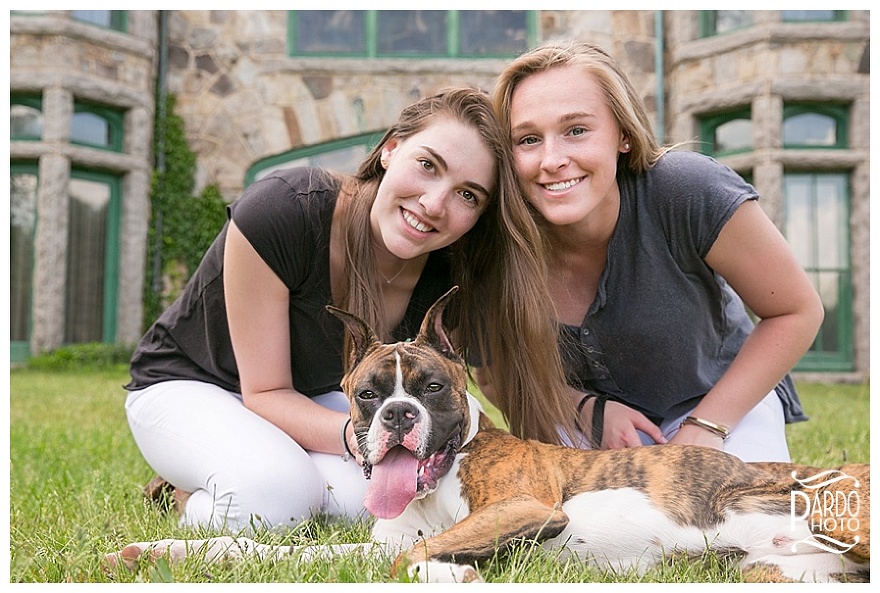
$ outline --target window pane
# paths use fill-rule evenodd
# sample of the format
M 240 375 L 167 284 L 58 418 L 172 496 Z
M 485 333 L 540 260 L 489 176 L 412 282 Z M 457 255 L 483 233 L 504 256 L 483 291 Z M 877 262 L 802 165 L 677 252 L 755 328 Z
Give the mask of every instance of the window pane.
M 36 202 L 38 179 L 34 174 L 12 173 L 10 177 L 10 341 L 29 341 L 29 327 L 34 249 L 34 237 L 36 214 Z
M 795 115 L 786 118 L 783 124 L 783 143 L 787 146 L 837 146 L 837 129 L 836 120 L 832 117 L 816 113 L 804 113 Z
M 72 178 L 69 185 L 69 220 L 68 233 L 65 332 L 65 343 L 100 342 L 103 338 L 104 283 L 108 217 L 111 195 L 111 188 L 105 183 Z
M 735 119 L 720 125 L 715 130 L 714 148 L 716 152 L 724 152 L 752 148 L 752 129 L 753 131 L 752 121 L 748 119 Z
M 750 11 L 742 10 L 724 10 L 720 11 L 715 11 L 715 33 L 722 33 L 736 29 L 747 27 L 752 25 L 752 20 Z
M 107 27 L 111 27 L 113 23 L 112 18 L 112 11 L 106 10 L 72 10 L 72 17 L 76 20 L 96 25 Z
M 848 223 L 847 218 L 844 181 L 841 176 L 833 175 L 817 175 L 816 180 L 816 215 L 822 232 L 816 232 L 818 267 L 824 269 L 842 269 L 848 267 L 847 227 Z
M 782 21 L 832 21 L 836 20 L 836 11 L 832 10 L 787 10 L 782 12 Z
M 519 54 L 527 49 L 527 38 L 526 11 L 460 11 L 460 52 L 464 54 Z
M 427 54 L 447 54 L 447 28 L 446 11 L 378 11 L 378 50 L 379 54 L 404 53 Z
M 840 282 L 843 275 L 838 272 L 819 272 L 814 275 L 816 287 L 825 309 L 825 317 L 811 350 L 815 352 L 836 353 L 841 350 L 840 331 L 841 313 L 839 309 L 840 301 Z
M 811 196 L 811 177 L 807 175 L 785 175 L 785 219 L 784 234 L 790 245 L 799 264 L 806 269 L 815 268 L 817 263 L 814 259 L 813 244 L 812 238 L 814 234 L 813 224 L 814 220 Z
M 42 113 L 39 109 L 25 105 L 17 104 L 13 104 L 10 108 L 10 138 L 33 138 L 38 139 L 42 137 L 43 123 L 43 117 Z
M 104 118 L 91 112 L 78 112 L 73 115 L 71 130 L 71 141 L 100 146 L 110 146 L 111 143 L 109 122 Z
M 301 53 L 366 53 L 365 36 L 364 11 L 338 10 L 336 11 L 297 11 L 296 52 Z

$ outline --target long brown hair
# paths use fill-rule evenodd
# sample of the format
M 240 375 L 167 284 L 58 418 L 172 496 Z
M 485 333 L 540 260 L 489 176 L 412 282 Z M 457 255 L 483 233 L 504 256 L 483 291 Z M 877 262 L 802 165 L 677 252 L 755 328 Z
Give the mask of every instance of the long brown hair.
M 453 282 L 462 289 L 448 310 L 458 321 L 458 344 L 466 360 L 486 362 L 484 369 L 492 384 L 493 400 L 505 416 L 512 433 L 549 442 L 560 442 L 559 430 L 572 431 L 575 417 L 562 367 L 552 302 L 547 291 L 547 274 L 538 229 L 515 175 L 508 131 L 499 124 L 487 93 L 471 88 L 455 88 L 409 105 L 362 163 L 348 188 L 353 194 L 344 221 L 345 259 L 349 273 L 341 300 L 342 307 L 364 319 L 373 328 L 385 327 L 368 216 L 385 170 L 380 161 L 382 147 L 392 138 L 403 140 L 425 129 L 437 115 L 450 116 L 477 131 L 496 161 L 495 190 L 474 227 L 449 248 Z

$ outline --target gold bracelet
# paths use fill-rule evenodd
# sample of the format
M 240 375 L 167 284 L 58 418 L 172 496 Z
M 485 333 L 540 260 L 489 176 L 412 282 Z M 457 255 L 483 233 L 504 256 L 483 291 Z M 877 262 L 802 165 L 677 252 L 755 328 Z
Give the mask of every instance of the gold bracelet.
M 700 427 L 725 440 L 730 436 L 730 429 L 726 426 L 714 423 L 704 419 L 692 416 L 688 416 L 681 423 L 680 427 L 687 424 L 691 424 Z

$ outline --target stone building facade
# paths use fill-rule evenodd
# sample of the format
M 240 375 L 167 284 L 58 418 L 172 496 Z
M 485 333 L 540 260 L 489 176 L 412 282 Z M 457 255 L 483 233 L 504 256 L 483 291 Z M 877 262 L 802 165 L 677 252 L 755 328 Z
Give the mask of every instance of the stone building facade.
M 447 86 L 464 84 L 490 90 L 509 56 L 466 58 L 452 55 L 407 57 L 333 56 L 296 51 L 296 27 L 304 18 L 292 11 L 128 11 L 118 29 L 81 22 L 75 10 L 11 14 L 11 97 L 41 101 L 43 129 L 41 138 L 11 139 L 12 167 L 28 165 L 38 178 L 28 325 L 19 341 L 30 354 L 54 348 L 65 342 L 68 227 L 67 187 L 73 169 L 98 169 L 120 179 L 117 254 L 113 293 L 112 333 L 102 339 L 130 344 L 139 338 L 149 204 L 149 183 L 154 155 L 149 154 L 156 92 L 173 92 L 198 164 L 197 187 L 215 184 L 227 200 L 235 199 L 246 185 L 263 172 L 286 163 L 313 162 L 328 154 L 359 147 L 394 121 L 402 106 Z M 820 173 L 827 171 L 845 175 L 846 263 L 835 279 L 849 284 L 831 299 L 846 298 L 845 360 L 803 369 L 824 372 L 819 378 L 863 380 L 868 374 L 869 79 L 867 61 L 870 26 L 868 11 L 832 11 L 814 18 L 774 11 L 733 11 L 733 16 L 707 11 L 524 11 L 523 47 L 549 40 L 586 39 L 602 45 L 619 59 L 646 101 L 659 136 L 666 142 L 686 142 L 719 136 L 727 117 L 749 120 L 749 145 L 744 149 L 714 154 L 756 185 L 768 214 L 785 230 L 787 189 L 791 172 Z M 787 109 L 825 105 L 837 106 L 845 143 L 801 149 L 784 144 Z M 112 107 L 123 116 L 124 146 L 113 152 L 70 141 L 70 122 L 79 102 Z M 450 16 L 451 23 L 471 17 L 464 12 Z M 734 19 L 729 31 L 720 24 Z

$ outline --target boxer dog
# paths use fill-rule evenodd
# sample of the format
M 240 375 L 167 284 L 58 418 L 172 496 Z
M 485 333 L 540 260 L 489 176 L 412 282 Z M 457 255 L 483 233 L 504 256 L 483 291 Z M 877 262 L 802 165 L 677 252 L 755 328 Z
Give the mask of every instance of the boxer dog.
M 481 581 L 474 564 L 525 538 L 573 554 L 606 569 L 642 571 L 672 555 L 699 555 L 708 550 L 737 557 L 747 580 L 794 581 L 866 580 L 869 573 L 869 465 L 848 465 L 832 470 L 782 463 L 745 463 L 734 456 L 709 447 L 663 445 L 613 450 L 582 450 L 522 440 L 494 426 L 468 392 L 466 367 L 444 332 L 440 314 L 456 287 L 431 306 L 415 341 L 383 345 L 363 320 L 329 306 L 355 339 L 352 359 L 342 385 L 351 403 L 351 416 L 370 486 L 364 505 L 377 517 L 372 532 L 373 543 L 299 547 L 269 546 L 242 537 L 217 537 L 204 540 L 168 540 L 135 543 L 104 557 L 105 567 L 113 569 L 121 563 L 134 570 L 143 554 L 151 561 L 167 555 L 172 562 L 197 552 L 210 562 L 244 556 L 276 557 L 299 553 L 299 561 L 355 551 L 396 555 L 392 571 L 404 570 L 416 581 Z

